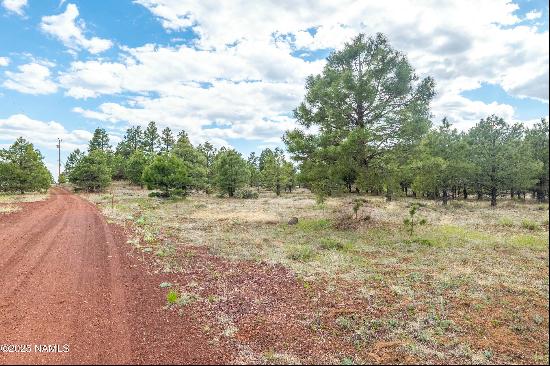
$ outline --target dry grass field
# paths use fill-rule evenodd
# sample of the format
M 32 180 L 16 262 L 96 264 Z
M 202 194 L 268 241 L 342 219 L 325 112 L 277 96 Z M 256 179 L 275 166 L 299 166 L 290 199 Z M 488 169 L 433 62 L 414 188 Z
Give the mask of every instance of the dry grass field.
M 149 192 L 117 182 L 110 193 L 82 195 L 98 205 L 110 220 L 127 228 L 133 255 L 150 264 L 151 271 L 162 276 L 167 294 L 167 310 L 204 321 L 205 337 L 213 344 L 228 344 L 237 351 L 231 362 L 262 363 L 336 363 L 349 364 L 365 362 L 436 363 L 548 363 L 548 275 L 548 205 L 502 199 L 495 209 L 487 201 L 457 200 L 444 207 L 438 202 L 400 198 L 388 203 L 381 197 L 364 196 L 366 203 L 355 218 L 352 208 L 356 195 L 333 196 L 320 206 L 308 191 L 301 190 L 279 197 L 263 191 L 258 199 L 233 199 L 197 194 L 181 199 L 162 199 L 147 197 Z M 410 236 L 402 223 L 412 202 L 420 205 L 417 216 L 428 221 Z M 287 225 L 288 219 L 295 216 L 299 219 L 297 225 Z
M 31 202 L 46 200 L 48 197 L 48 193 L 38 193 L 34 193 L 18 194 L 0 194 L 0 214 L 5 213 L 9 213 L 19 211 L 21 208 L 21 204 Z

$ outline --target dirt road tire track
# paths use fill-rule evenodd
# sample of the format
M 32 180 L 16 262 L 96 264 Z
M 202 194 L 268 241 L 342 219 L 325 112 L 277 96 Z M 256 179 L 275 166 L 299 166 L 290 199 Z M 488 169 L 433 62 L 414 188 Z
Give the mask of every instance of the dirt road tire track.
M 69 344 L 69 353 L 0 353 L 0 364 L 73 363 L 125 364 L 132 363 L 213 363 L 228 362 L 226 349 L 209 347 L 201 332 L 200 321 L 196 319 L 182 319 L 163 310 L 165 295 L 158 286 L 159 280 L 141 263 L 132 257 L 122 229 L 107 223 L 94 205 L 64 190 L 55 188 L 51 190 L 48 201 L 25 204 L 23 210 L 9 215 L 0 215 L 0 344 Z

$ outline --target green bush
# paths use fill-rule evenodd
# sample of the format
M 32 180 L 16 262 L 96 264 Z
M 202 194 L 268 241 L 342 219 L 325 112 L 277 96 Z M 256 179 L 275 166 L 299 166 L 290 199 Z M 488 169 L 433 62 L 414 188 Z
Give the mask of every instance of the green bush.
M 287 249 L 287 258 L 297 261 L 306 262 L 308 261 L 314 256 L 315 252 L 312 248 L 308 246 L 297 245 L 293 246 L 292 246 Z
M 88 155 L 83 157 L 72 169 L 69 178 L 70 182 L 74 184 L 78 188 L 88 191 L 103 191 L 111 182 L 111 171 L 109 165 L 107 153 L 100 150 L 93 150 Z
M 178 292 L 174 290 L 170 290 L 167 295 L 166 297 L 168 304 L 173 305 L 171 304 L 175 304 L 178 301 L 179 297 L 179 296 Z
M 501 217 L 499 220 L 499 224 L 502 226 L 510 227 L 514 226 L 514 223 L 510 218 L 506 217 Z
M 144 169 L 142 178 L 149 188 L 153 189 L 157 188 L 163 191 L 162 197 L 167 197 L 177 189 L 181 191 L 185 191 L 190 181 L 184 163 L 178 158 L 169 154 L 162 154 L 155 157 L 155 159 Z
M 328 238 L 322 238 L 319 245 L 321 249 L 328 250 L 340 250 L 344 249 L 344 244 L 334 239 Z
M 257 199 L 259 196 L 258 192 L 254 190 L 250 189 L 240 189 L 242 190 L 238 190 L 235 194 L 236 197 L 244 199 Z
M 42 155 L 33 145 L 22 138 L 18 138 L 8 149 L 0 149 L 0 191 L 25 193 L 26 192 L 45 190 L 49 188 L 53 180 L 52 176 L 44 164 Z
M 536 231 L 539 227 L 540 226 L 536 223 L 532 221 L 526 219 L 521 222 L 521 224 L 522 228 L 534 231 L 535 229 Z

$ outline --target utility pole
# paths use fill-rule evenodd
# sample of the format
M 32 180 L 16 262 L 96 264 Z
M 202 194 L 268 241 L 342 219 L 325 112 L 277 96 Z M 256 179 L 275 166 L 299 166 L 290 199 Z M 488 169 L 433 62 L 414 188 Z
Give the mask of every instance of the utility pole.
M 58 138 L 58 144 L 56 146 L 58 149 L 58 180 L 57 184 L 59 185 L 60 183 L 61 165 L 60 153 L 61 143 L 62 140 Z

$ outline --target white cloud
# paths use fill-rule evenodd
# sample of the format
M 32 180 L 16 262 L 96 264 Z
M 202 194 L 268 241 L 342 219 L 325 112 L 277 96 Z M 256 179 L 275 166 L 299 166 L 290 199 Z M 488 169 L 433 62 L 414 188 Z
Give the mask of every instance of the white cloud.
M 77 98 L 91 98 L 103 95 L 122 95 L 127 101 L 102 103 L 97 109 L 75 108 L 75 112 L 88 118 L 115 122 L 144 123 L 153 119 L 164 125 L 186 129 L 194 140 L 241 138 L 260 140 L 266 143 L 278 140 L 284 130 L 295 125 L 290 114 L 303 97 L 305 76 L 321 72 L 324 60 L 309 62 L 295 55 L 300 53 L 312 56 L 319 50 L 340 48 L 360 31 L 370 35 L 380 31 L 387 34 L 394 47 L 405 52 L 421 77 L 431 75 L 436 79 L 438 95 L 432 106 L 437 120 L 447 115 L 458 125 L 467 128 L 488 114 L 498 113 L 509 119 L 515 115 L 514 107 L 506 104 L 472 101 L 462 96 L 462 92 L 475 89 L 486 83 L 498 85 L 513 96 L 548 101 L 548 31 L 540 32 L 536 27 L 528 26 L 516 15 L 517 5 L 506 0 L 441 2 L 436 5 L 430 1 L 404 2 L 387 2 L 359 0 L 309 2 L 305 1 L 256 1 L 252 7 L 248 1 L 223 2 L 215 1 L 155 0 L 134 0 L 151 11 L 168 31 L 193 30 L 199 37 L 192 46 L 167 47 L 149 44 L 135 48 L 124 47 L 116 62 L 96 60 L 73 62 L 69 70 L 61 73 L 59 80 L 67 95 Z
M 85 25 L 83 21 L 77 21 L 79 14 L 78 7 L 74 4 L 68 4 L 64 13 L 57 15 L 46 16 L 42 17 L 41 25 L 41 29 L 45 32 L 52 35 L 60 40 L 69 48 L 73 50 L 85 49 L 94 54 L 100 53 L 112 47 L 112 43 L 110 40 L 97 37 L 86 38 L 84 35 Z
M 17 14 L 21 16 L 25 15 L 24 14 L 23 8 L 27 6 L 27 0 L 3 0 L 2 2 L 2 6 L 9 11 Z
M 538 19 L 542 17 L 542 11 L 532 10 L 525 15 L 525 19 L 528 20 L 533 20 Z
M 0 67 L 4 66 L 8 66 L 10 62 L 10 59 L 7 57 L 0 57 Z
M 22 93 L 31 94 L 48 94 L 55 93 L 58 87 L 57 84 L 50 79 L 51 73 L 48 67 L 48 64 L 34 62 L 18 66 L 19 72 L 6 71 L 7 80 L 2 85 L 6 88 L 18 91 Z
M 46 122 L 32 119 L 24 114 L 16 114 L 3 119 L 0 118 L 0 130 L 1 142 L 12 143 L 17 137 L 22 137 L 40 148 L 53 149 L 57 142 L 57 138 L 62 138 L 64 149 L 72 150 L 78 148 L 85 149 L 89 140 L 93 136 L 89 131 L 79 130 L 68 131 L 63 125 L 57 122 L 53 121 Z

